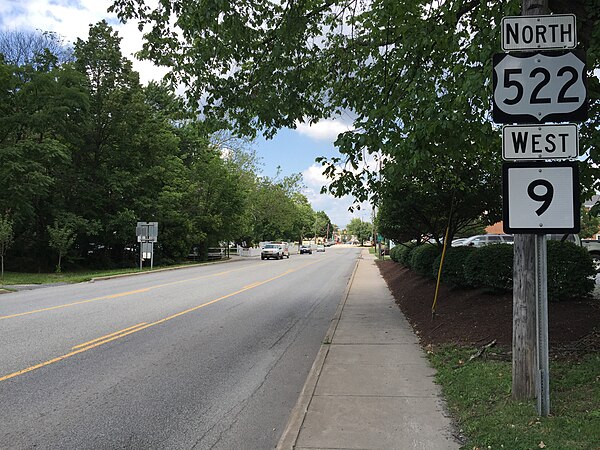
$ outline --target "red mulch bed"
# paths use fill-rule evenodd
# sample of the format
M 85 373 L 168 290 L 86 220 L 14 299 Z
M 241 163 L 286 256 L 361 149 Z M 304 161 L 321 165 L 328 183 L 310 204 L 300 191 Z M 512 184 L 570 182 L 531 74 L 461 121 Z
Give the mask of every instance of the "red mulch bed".
M 435 291 L 435 280 L 425 278 L 390 260 L 378 262 L 379 269 L 395 298 L 397 303 L 419 336 L 423 346 L 448 343 L 481 346 L 495 340 L 498 346 L 510 348 L 512 344 L 512 293 L 495 294 L 479 289 L 462 289 L 441 284 L 437 304 L 435 317 L 432 318 L 431 308 Z M 592 351 L 600 351 L 600 299 L 586 299 L 579 301 L 549 302 L 549 336 L 551 353 L 588 353 Z

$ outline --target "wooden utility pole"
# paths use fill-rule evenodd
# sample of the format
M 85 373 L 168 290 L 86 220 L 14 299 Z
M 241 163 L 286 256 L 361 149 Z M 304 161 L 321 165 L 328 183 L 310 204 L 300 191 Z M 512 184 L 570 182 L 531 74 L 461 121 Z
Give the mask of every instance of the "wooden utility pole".
M 536 300 L 535 285 L 535 246 L 536 236 L 531 234 L 514 234 L 513 291 L 513 328 L 512 351 L 512 396 L 516 399 L 530 399 L 536 397 L 537 359 Z M 522 0 L 522 15 L 537 15 L 548 14 L 548 0 Z

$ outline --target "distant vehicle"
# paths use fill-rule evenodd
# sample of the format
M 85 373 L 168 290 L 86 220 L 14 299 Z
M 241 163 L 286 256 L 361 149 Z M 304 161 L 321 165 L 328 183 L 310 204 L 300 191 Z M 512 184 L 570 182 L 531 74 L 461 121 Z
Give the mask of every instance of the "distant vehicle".
M 316 248 L 316 251 L 319 252 L 325 252 L 325 248 L 324 245 L 320 244 L 318 244 Z
M 455 246 L 467 246 L 481 247 L 487 245 L 493 244 L 502 243 L 512 244 L 514 240 L 512 235 L 498 234 L 488 234 L 484 235 L 477 235 L 467 238 L 461 243 Z
M 312 249 L 310 245 L 302 245 L 301 244 L 299 253 L 302 254 L 306 253 L 311 254 L 312 254 Z
M 261 260 L 268 259 L 283 259 L 284 255 L 284 249 L 282 245 L 278 244 L 269 243 L 264 246 L 261 251 Z M 289 259 L 289 251 L 287 256 Z
M 289 248 L 290 250 L 290 246 L 288 242 L 274 242 L 274 244 L 279 245 L 282 249 L 283 256 L 287 257 L 289 260 L 290 255 Z

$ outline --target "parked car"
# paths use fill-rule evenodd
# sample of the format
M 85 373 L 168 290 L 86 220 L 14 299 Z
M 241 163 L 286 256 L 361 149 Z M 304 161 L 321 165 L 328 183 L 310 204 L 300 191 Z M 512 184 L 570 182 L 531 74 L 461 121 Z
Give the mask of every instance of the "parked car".
M 468 238 L 456 238 L 458 239 L 454 239 L 451 243 L 452 248 L 453 247 L 462 246 L 463 244 L 467 239 Z
M 596 240 L 586 239 L 581 240 L 581 245 L 588 250 L 589 254 L 591 255 L 594 266 L 596 272 L 600 273 L 600 241 Z M 572 234 L 568 236 L 573 236 Z
M 282 245 L 278 244 L 269 243 L 264 246 L 261 251 L 261 258 L 262 260 L 271 258 L 276 259 L 283 259 L 284 255 L 284 250 Z M 289 251 L 288 253 L 288 259 L 289 257 Z
M 302 254 L 306 253 L 311 254 L 312 254 L 312 249 L 310 245 L 302 245 L 301 244 L 299 253 Z
M 487 234 L 485 235 L 477 235 L 466 238 L 463 242 L 458 244 L 458 246 L 468 246 L 481 247 L 487 245 L 501 243 L 505 243 L 512 244 L 514 240 L 512 235 L 498 234 Z
M 324 245 L 320 244 L 318 244 L 316 248 L 316 251 L 319 252 L 325 252 L 325 248 Z

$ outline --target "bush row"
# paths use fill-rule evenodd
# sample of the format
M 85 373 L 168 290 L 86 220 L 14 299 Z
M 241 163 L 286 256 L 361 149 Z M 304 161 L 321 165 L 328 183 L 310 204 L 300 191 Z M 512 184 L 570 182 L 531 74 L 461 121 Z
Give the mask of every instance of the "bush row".
M 447 247 L 442 270 L 442 281 L 461 287 L 484 288 L 502 292 L 512 290 L 513 276 L 513 246 L 508 244 L 496 244 L 478 248 L 472 247 Z M 554 301 L 581 297 L 589 295 L 593 291 L 595 283 L 593 277 L 595 273 L 591 258 L 587 250 L 570 242 L 548 241 L 547 253 L 548 257 L 548 299 Z M 392 248 L 390 255 L 393 260 L 427 277 L 437 278 L 441 257 L 441 247 L 430 244 L 405 243 Z

